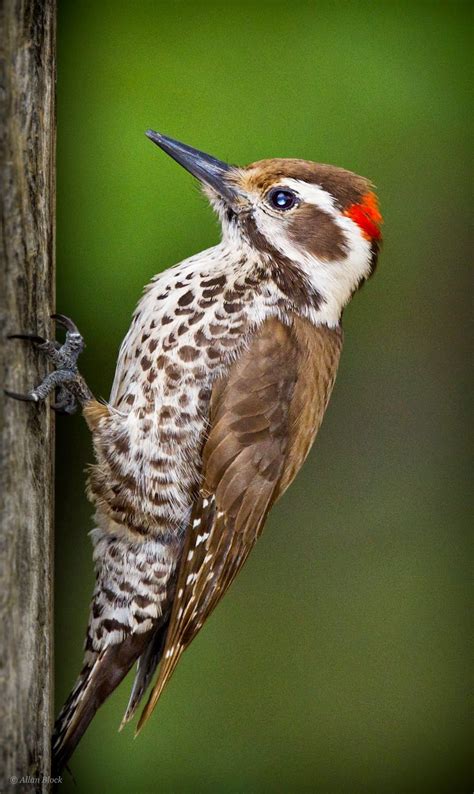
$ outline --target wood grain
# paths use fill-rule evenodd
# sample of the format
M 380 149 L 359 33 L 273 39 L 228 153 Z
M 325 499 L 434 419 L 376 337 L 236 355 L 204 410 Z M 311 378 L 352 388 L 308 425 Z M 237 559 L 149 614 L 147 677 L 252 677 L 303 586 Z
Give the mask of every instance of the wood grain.
M 49 775 L 49 756 L 52 702 L 52 591 L 53 465 L 53 423 L 48 406 L 14 402 L 0 394 L 0 621 L 2 633 L 0 672 L 0 767 L 0 791 L 49 791 L 48 782 L 12 783 L 10 777 L 40 778 Z M 2 209 L 1 213 L 0 350 L 0 386 L 24 392 L 43 379 L 45 364 L 26 342 L 5 340 L 8 334 L 20 331 L 50 335 L 50 317 L 54 303 L 55 114 L 55 0 L 0 0 L 0 93 L 1 111 L 0 132 Z

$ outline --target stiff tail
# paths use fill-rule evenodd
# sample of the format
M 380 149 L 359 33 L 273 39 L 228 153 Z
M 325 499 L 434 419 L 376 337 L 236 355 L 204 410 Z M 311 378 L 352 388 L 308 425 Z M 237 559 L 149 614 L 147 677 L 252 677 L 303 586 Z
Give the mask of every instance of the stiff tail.
M 150 631 L 142 634 L 132 634 L 127 636 L 121 644 L 109 646 L 97 655 L 91 663 L 84 666 L 71 693 L 64 706 L 56 722 L 52 742 L 52 763 L 53 773 L 57 775 L 64 767 L 100 706 L 127 674 L 138 657 L 142 654 L 150 640 Z
M 151 680 L 161 658 L 168 628 L 168 623 L 164 623 L 154 634 L 143 654 L 138 658 L 137 669 L 126 711 L 122 720 L 119 731 L 132 719 L 143 696 Z

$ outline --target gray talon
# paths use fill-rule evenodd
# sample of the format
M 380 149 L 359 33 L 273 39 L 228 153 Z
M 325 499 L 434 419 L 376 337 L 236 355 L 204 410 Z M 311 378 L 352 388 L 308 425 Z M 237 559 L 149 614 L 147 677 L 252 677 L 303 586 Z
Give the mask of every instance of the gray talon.
M 70 333 L 76 334 L 80 336 L 80 333 L 76 325 L 71 318 L 61 314 L 56 313 L 51 315 L 51 319 L 55 320 L 57 323 L 63 327 Z
M 84 347 L 83 339 L 75 323 L 69 318 L 60 314 L 54 314 L 50 316 L 60 325 L 66 329 L 66 338 L 62 345 L 55 341 L 47 340 L 36 334 L 11 334 L 8 338 L 30 341 L 48 358 L 55 367 L 55 371 L 47 375 L 39 385 L 32 391 L 26 394 L 21 394 L 5 390 L 5 394 L 14 399 L 31 402 L 38 402 L 44 400 L 54 389 L 58 389 L 57 401 L 50 407 L 58 413 L 72 414 L 77 410 L 77 406 L 93 398 L 92 394 L 78 371 L 77 360 Z
M 11 334 L 6 337 L 9 339 L 20 339 L 32 342 L 36 344 L 44 344 L 47 340 L 40 336 L 32 334 Z
M 16 400 L 20 401 L 33 402 L 38 402 L 38 396 L 33 392 L 25 394 L 19 393 L 14 392 L 6 389 L 4 389 L 4 394 L 9 397 Z

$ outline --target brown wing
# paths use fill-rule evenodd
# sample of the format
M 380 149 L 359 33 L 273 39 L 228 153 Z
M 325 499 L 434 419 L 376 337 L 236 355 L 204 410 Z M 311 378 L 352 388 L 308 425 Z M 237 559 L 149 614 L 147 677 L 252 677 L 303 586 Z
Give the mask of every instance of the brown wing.
M 203 478 L 198 498 L 194 507 L 183 553 L 170 622 L 158 679 L 139 721 L 137 731 L 146 722 L 183 652 L 197 633 L 241 568 L 262 529 L 268 511 L 275 500 L 297 473 L 308 451 L 323 415 L 337 366 L 341 342 L 340 332 L 316 329 L 307 322 L 296 318 L 290 327 L 275 319 L 267 320 L 254 337 L 247 351 L 233 364 L 227 378 L 216 382 L 211 399 L 210 430 L 203 452 Z

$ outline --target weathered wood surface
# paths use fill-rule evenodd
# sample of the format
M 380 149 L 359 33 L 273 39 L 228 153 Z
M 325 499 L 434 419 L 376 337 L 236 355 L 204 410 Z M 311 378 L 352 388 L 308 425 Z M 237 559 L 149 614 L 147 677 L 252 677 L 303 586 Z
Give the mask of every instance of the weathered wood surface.
M 0 613 L 1 639 L 0 676 L 0 792 L 49 791 L 49 785 L 41 779 L 49 774 L 49 754 L 52 700 L 52 581 L 53 475 L 53 422 L 48 407 L 5 399 L 2 392 L 0 396 Z M 2 202 L 0 256 L 0 386 L 24 392 L 40 381 L 46 366 L 26 342 L 6 341 L 7 334 L 22 331 L 49 333 L 54 300 L 55 111 L 55 0 L 0 0 L 0 84 L 0 169 Z

